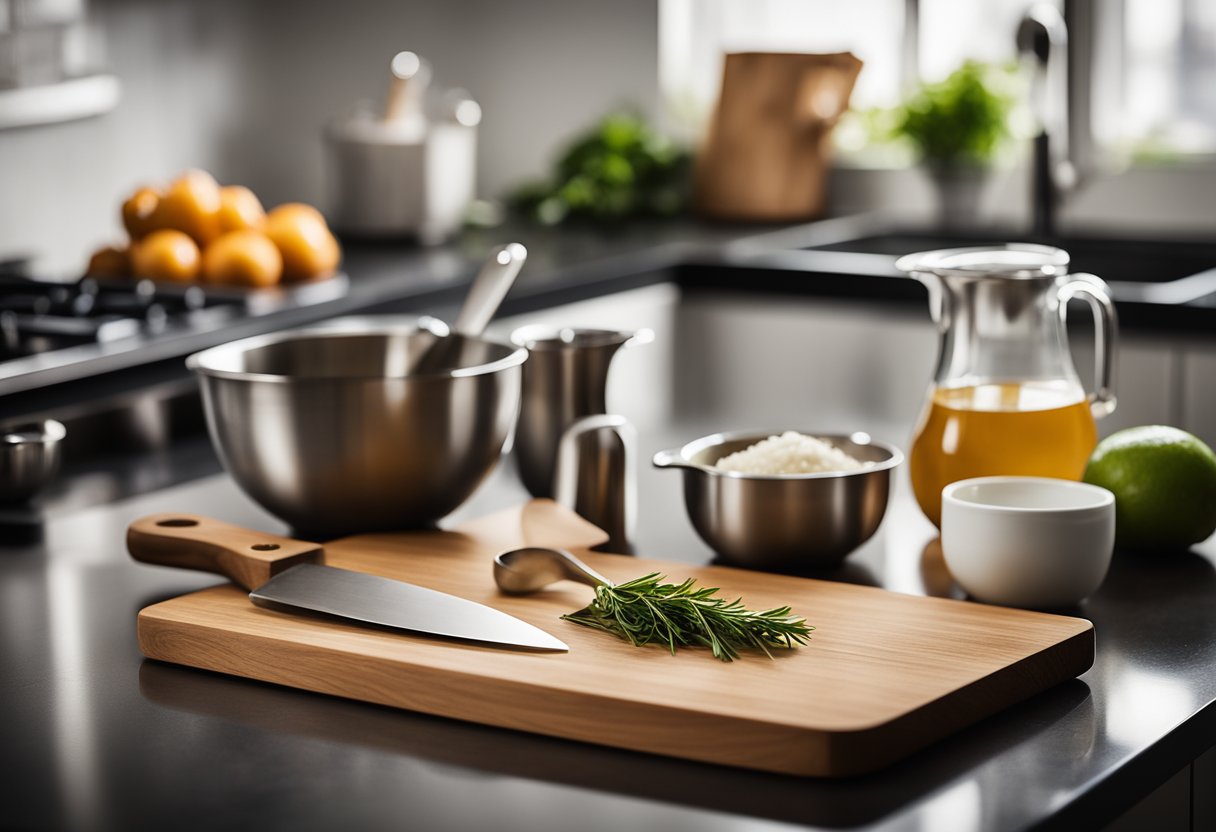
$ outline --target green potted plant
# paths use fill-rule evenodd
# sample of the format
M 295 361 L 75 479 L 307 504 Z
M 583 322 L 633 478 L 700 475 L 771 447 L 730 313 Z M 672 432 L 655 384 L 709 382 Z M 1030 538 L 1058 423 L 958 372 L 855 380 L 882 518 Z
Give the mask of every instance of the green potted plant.
M 570 219 L 585 219 L 595 221 L 619 221 L 639 217 L 670 217 L 682 213 L 687 207 L 690 188 L 691 154 L 657 133 L 641 116 L 619 112 L 607 115 L 591 129 L 572 140 L 562 153 L 550 178 L 523 184 L 507 196 L 508 205 L 518 213 L 546 225 L 555 225 Z
M 1000 148 L 1009 134 L 1008 120 L 1015 98 L 1011 93 L 1011 74 L 1005 70 L 969 60 L 942 81 L 924 85 L 896 112 L 893 127 L 895 135 L 909 141 L 918 151 L 923 166 L 935 185 L 938 193 L 940 218 L 947 225 L 964 225 L 978 217 L 982 192 Z

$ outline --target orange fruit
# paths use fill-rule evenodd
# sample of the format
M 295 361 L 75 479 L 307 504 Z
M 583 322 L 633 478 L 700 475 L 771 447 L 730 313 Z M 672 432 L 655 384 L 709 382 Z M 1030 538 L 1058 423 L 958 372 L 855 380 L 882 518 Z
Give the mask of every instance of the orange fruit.
M 272 210 L 271 214 L 278 219 L 289 217 L 312 220 L 328 227 L 327 222 L 321 212 L 313 206 L 305 203 L 284 203 Z
M 87 276 L 103 278 L 121 278 L 130 277 L 132 273 L 132 267 L 129 254 L 127 249 L 110 246 L 106 246 L 95 251 L 90 258 L 85 274 Z
M 257 287 L 267 287 L 278 283 L 283 273 L 283 259 L 276 245 L 264 234 L 255 230 L 246 229 L 228 232 L 211 243 L 203 252 L 202 271 L 205 280 L 212 283 Z
M 237 184 L 220 188 L 220 200 L 219 225 L 222 232 L 227 232 L 245 229 L 256 229 L 261 227 L 265 220 L 265 211 L 255 194 L 248 188 Z
M 122 204 L 121 213 L 124 227 L 130 236 L 132 240 L 136 240 L 155 230 L 154 219 L 162 194 L 156 189 L 149 187 L 140 187 Z
M 181 231 L 173 229 L 162 229 L 150 233 L 132 247 L 131 259 L 135 276 L 157 280 L 180 281 L 192 281 L 198 277 L 201 257 L 198 246 L 190 236 Z
M 222 204 L 219 186 L 211 175 L 203 171 L 191 170 L 173 182 L 160 199 L 152 219 L 154 226 L 161 229 L 174 229 L 187 233 L 199 246 L 204 246 L 221 234 L 220 215 Z
M 287 281 L 307 280 L 331 275 L 336 269 L 341 257 L 339 244 L 328 228 L 322 215 L 313 207 L 297 203 L 290 203 L 276 208 L 268 214 L 264 228 L 265 232 L 279 249 L 283 259 L 283 278 Z

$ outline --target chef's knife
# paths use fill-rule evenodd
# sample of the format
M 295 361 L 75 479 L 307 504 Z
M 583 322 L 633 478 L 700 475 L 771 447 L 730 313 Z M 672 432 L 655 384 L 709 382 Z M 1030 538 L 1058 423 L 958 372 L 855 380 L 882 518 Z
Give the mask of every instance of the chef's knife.
M 184 514 L 160 514 L 141 518 L 130 525 L 127 536 L 128 551 L 136 561 L 220 573 L 249 591 L 254 604 L 272 609 L 318 613 L 373 625 L 488 644 L 548 651 L 568 651 L 567 645 L 531 624 L 482 604 L 426 588 L 378 576 L 322 565 L 322 546 L 255 531 L 196 515 Z

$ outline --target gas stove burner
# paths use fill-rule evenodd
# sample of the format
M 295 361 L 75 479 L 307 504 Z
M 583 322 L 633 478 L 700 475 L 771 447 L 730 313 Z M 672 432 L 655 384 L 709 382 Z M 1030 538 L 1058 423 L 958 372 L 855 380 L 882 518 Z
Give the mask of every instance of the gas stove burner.
M 181 359 L 191 352 L 235 338 L 238 329 L 245 334 L 323 318 L 322 308 L 346 297 L 351 282 L 343 273 L 324 280 L 266 288 L 99 278 L 51 279 L 37 272 L 32 259 L 0 259 L 0 396 L 117 370 L 124 370 L 169 359 Z
M 33 355 L 70 346 L 92 343 L 101 344 L 141 334 L 161 334 L 177 323 L 187 323 L 200 310 L 226 306 L 236 309 L 244 305 L 244 298 L 220 292 L 209 292 L 197 285 L 181 286 L 164 285 L 145 280 L 131 282 L 101 281 L 89 278 L 68 282 L 35 279 L 0 270 L 0 360 Z

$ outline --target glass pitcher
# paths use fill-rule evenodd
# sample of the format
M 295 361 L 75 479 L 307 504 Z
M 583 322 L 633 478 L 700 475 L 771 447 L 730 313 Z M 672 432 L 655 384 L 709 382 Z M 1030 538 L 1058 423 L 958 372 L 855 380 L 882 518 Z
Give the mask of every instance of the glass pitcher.
M 1079 480 L 1097 439 L 1094 419 L 1111 413 L 1116 405 L 1112 386 L 1117 320 L 1107 285 L 1093 274 L 1069 274 L 1069 254 L 1061 249 L 1027 244 L 1011 244 L 1000 247 L 943 250 L 907 255 L 896 266 L 916 277 L 929 288 L 931 313 L 940 335 L 937 366 L 908 459 L 915 497 L 929 520 L 940 526 L 941 490 L 951 482 L 976 476 L 1023 475 Z M 1095 391 L 1087 396 L 1071 361 L 1065 325 L 1068 299 L 1086 299 L 1095 315 Z

